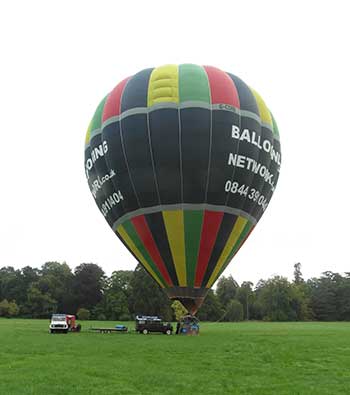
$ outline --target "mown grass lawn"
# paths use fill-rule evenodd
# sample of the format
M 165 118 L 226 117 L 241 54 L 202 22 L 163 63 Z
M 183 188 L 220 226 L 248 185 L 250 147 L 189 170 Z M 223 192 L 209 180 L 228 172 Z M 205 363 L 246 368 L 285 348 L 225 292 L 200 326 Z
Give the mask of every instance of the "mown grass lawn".
M 0 395 L 25 394 L 153 394 L 280 394 L 350 394 L 350 323 L 215 323 L 201 323 L 201 336 L 195 337 L 156 335 L 90 333 L 87 329 L 92 325 L 112 326 L 116 324 L 111 322 L 83 322 L 83 332 L 64 335 L 49 335 L 47 320 L 0 319 Z M 127 323 L 130 328 L 134 328 L 134 323 Z

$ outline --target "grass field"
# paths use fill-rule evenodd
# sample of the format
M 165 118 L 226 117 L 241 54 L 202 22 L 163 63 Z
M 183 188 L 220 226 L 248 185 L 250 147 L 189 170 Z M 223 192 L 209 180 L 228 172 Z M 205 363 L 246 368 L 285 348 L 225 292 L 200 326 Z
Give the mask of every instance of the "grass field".
M 201 334 L 197 337 L 127 334 L 108 334 L 90 333 L 87 329 L 92 325 L 113 326 L 113 322 L 83 322 L 83 330 L 80 334 L 48 335 L 48 320 L 0 319 L 0 395 L 21 394 L 149 394 L 280 394 L 350 394 L 350 323 L 237 323 L 201 324 Z M 134 323 L 127 323 L 130 328 L 134 328 Z

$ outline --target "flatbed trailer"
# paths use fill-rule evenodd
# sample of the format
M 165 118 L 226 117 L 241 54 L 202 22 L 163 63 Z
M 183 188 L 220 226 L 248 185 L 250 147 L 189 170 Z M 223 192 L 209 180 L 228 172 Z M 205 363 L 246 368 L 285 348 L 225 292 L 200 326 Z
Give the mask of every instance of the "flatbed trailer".
M 126 333 L 128 332 L 128 328 L 126 327 L 122 327 L 124 328 L 90 328 L 91 331 L 102 333 L 116 333 L 114 332 L 121 333 Z

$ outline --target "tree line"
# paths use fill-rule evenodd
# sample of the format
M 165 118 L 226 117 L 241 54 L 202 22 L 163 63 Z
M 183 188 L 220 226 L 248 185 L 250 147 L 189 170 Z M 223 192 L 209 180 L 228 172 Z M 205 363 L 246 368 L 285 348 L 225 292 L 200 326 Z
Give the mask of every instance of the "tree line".
M 133 320 L 136 314 L 159 315 L 166 320 L 174 320 L 183 310 L 181 304 L 170 301 L 164 293 L 139 264 L 134 271 L 124 270 L 114 271 L 109 278 L 100 267 L 92 263 L 84 263 L 78 266 L 72 271 L 66 263 L 47 262 L 39 269 L 28 266 L 21 269 L 6 266 L 0 269 L 0 316 L 9 317 L 47 318 L 53 313 L 64 313 L 77 314 L 80 319 L 89 319 L 123 321 Z M 241 284 L 237 283 L 232 276 L 221 277 L 217 283 L 215 290 L 209 290 L 207 297 L 197 316 L 201 321 L 237 321 L 246 320 L 291 321 L 317 320 L 324 321 L 350 321 L 350 271 L 343 275 L 329 271 L 322 273 L 321 277 L 304 280 L 301 271 L 301 266 L 298 262 L 294 267 L 294 278 L 291 282 L 286 277 L 276 276 L 267 280 L 260 280 L 254 287 L 252 282 L 246 281 Z

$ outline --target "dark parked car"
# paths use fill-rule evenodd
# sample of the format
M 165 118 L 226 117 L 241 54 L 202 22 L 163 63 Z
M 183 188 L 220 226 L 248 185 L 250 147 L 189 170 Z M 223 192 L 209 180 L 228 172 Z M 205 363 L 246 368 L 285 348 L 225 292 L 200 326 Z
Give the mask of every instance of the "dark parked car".
M 171 335 L 173 331 L 173 326 L 169 323 L 164 323 L 162 319 L 160 317 L 154 316 L 136 316 L 136 324 L 135 328 L 137 332 L 145 334 L 147 334 L 151 332 L 160 332 L 169 335 Z

